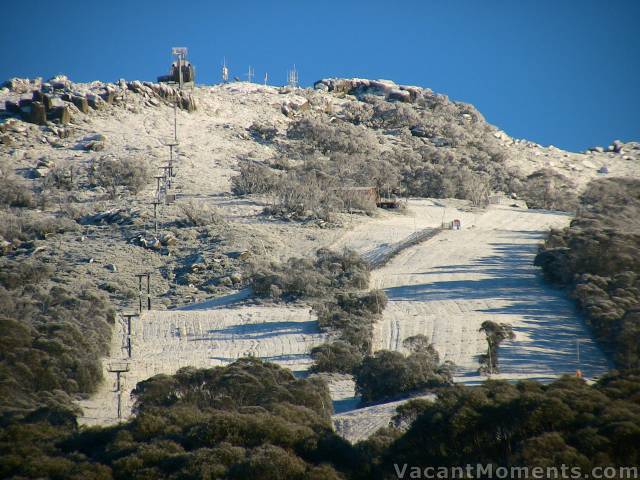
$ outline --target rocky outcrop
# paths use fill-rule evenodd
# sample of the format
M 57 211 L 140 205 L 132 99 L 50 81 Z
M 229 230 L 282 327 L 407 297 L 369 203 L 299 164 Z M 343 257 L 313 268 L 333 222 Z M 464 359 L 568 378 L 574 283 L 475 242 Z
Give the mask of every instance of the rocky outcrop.
M 4 116 L 16 116 L 27 122 L 39 125 L 52 124 L 56 123 L 62 125 L 68 124 L 73 120 L 74 114 L 88 114 L 92 111 L 104 110 L 115 105 L 127 105 L 129 91 L 141 95 L 150 106 L 158 106 L 163 102 L 169 104 L 177 103 L 178 108 L 191 112 L 196 110 L 196 103 L 192 94 L 167 85 L 136 81 L 128 82 L 121 80 L 116 83 L 93 82 L 89 84 L 75 84 L 64 76 L 57 76 L 43 83 L 41 79 L 34 80 L 14 78 L 3 83 L 3 91 L 9 94 L 4 106 Z
M 154 98 L 161 99 L 172 104 L 177 101 L 178 108 L 191 112 L 196 110 L 197 106 L 194 98 L 191 94 L 187 92 L 163 83 L 141 82 L 137 80 L 127 83 L 127 87 L 134 92 L 142 95 L 149 100 L 153 100 Z
M 372 95 L 384 97 L 387 101 L 394 101 L 411 103 L 415 101 L 418 97 L 425 92 L 431 93 L 432 91 L 423 89 L 419 87 L 399 85 L 389 80 L 372 80 L 355 78 L 349 79 L 328 78 L 317 81 L 314 85 L 314 89 L 328 92 L 332 92 L 353 95 L 357 97 L 361 97 L 365 95 Z

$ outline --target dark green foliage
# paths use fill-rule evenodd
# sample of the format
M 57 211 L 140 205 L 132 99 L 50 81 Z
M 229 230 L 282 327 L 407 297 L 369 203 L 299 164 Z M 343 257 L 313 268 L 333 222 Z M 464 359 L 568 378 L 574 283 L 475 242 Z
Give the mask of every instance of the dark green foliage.
M 535 263 L 542 268 L 547 279 L 569 288 L 598 338 L 614 350 L 616 363 L 623 368 L 634 368 L 640 365 L 640 180 L 612 178 L 592 181 L 581 198 L 581 206 L 570 227 L 561 231 L 552 231 L 536 258 Z
M 114 427 L 77 430 L 74 425 L 56 426 L 45 420 L 17 423 L 0 434 L 0 476 L 23 475 L 29 477 L 71 478 L 120 479 L 227 479 L 301 480 L 345 478 L 337 471 L 351 468 L 352 448 L 332 433 L 329 419 L 332 411 L 328 389 L 321 380 L 297 380 L 289 370 L 251 358 L 244 358 L 228 366 L 204 370 L 182 369 L 174 376 L 156 376 L 139 384 L 134 392 L 138 414 L 134 419 Z
M 623 465 L 638 465 L 640 461 L 640 405 L 638 394 L 640 387 L 638 371 L 623 374 L 613 373 L 603 378 L 593 387 L 579 379 L 566 377 L 548 385 L 527 381 L 515 385 L 500 381 L 488 381 L 481 386 L 472 388 L 458 387 L 438 390 L 438 401 L 416 403 L 404 405 L 396 420 L 417 418 L 406 433 L 394 442 L 381 455 L 374 453 L 374 460 L 383 466 L 382 471 L 362 469 L 363 474 L 360 478 L 381 478 L 394 473 L 393 464 L 416 466 L 457 466 L 476 463 L 500 465 L 553 466 L 559 467 L 563 464 L 582 467 L 586 473 L 594 466 Z M 363 447 L 368 448 L 375 441 L 374 437 Z
M 480 359 L 481 366 L 479 370 L 482 372 L 491 373 L 498 373 L 498 348 L 503 340 L 511 340 L 515 339 L 515 335 L 510 324 L 501 324 L 491 321 L 484 321 L 481 325 L 479 331 L 485 333 L 488 346 L 487 349 L 487 354 L 482 355 Z
M 335 298 L 315 305 L 314 310 L 317 314 L 320 327 L 335 332 L 339 332 L 340 339 L 349 344 L 363 354 L 369 354 L 371 350 L 371 344 L 374 324 L 379 318 L 387 303 L 386 294 L 381 290 L 374 290 L 366 293 L 345 292 L 337 293 Z M 337 368 L 344 370 L 346 366 Z
M 136 398 L 135 411 L 143 411 L 156 407 L 166 408 L 184 404 L 194 405 L 201 409 L 210 408 L 222 410 L 237 410 L 247 407 L 281 408 L 283 404 L 297 405 L 310 409 L 322 418 L 328 419 L 332 413 L 331 402 L 324 385 L 318 380 L 297 380 L 290 371 L 273 364 L 263 362 L 258 359 L 246 357 L 224 368 L 203 369 L 183 368 L 174 376 L 159 375 L 139 383 L 132 393 Z
M 360 365 L 363 359 L 363 353 L 355 346 L 343 341 L 336 341 L 336 342 L 319 345 L 311 350 L 311 355 L 314 361 L 314 364 L 311 369 L 312 372 L 336 372 L 348 374 L 352 374 Z
M 284 264 L 271 263 L 270 265 L 253 265 L 251 274 L 253 291 L 258 295 L 265 297 L 292 299 L 303 298 L 320 298 L 325 296 L 333 290 L 367 288 L 369 277 L 368 267 L 358 254 L 352 251 L 345 251 L 341 253 L 333 252 L 327 249 L 319 249 L 315 260 L 296 258 L 291 258 Z
M 44 288 L 37 286 L 37 282 L 45 279 L 47 266 L 40 264 L 28 262 L 12 265 L 2 271 L 0 293 L 0 413 L 5 415 L 23 413 L 38 406 L 55 404 L 69 408 L 70 400 L 68 395 L 93 391 L 102 378 L 101 357 L 107 354 L 115 314 L 104 298 L 88 288 L 72 293 L 61 287 Z
M 393 398 L 403 394 L 451 384 L 452 380 L 453 366 L 449 363 L 440 364 L 439 355 L 432 345 L 425 345 L 419 344 L 407 357 L 400 352 L 383 350 L 378 351 L 372 356 L 366 357 L 355 371 L 356 389 L 364 402 L 378 401 Z

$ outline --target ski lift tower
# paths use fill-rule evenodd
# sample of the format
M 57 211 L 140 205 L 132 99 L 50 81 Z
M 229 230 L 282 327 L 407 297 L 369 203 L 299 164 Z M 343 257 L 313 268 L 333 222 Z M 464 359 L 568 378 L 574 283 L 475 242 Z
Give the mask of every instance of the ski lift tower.
M 115 391 L 117 396 L 117 418 L 120 419 L 122 418 L 122 408 L 121 397 L 122 393 L 121 388 L 121 374 L 129 371 L 129 363 L 127 362 L 117 361 L 119 362 L 113 362 L 108 364 L 107 369 L 110 373 L 116 373 L 116 387 Z

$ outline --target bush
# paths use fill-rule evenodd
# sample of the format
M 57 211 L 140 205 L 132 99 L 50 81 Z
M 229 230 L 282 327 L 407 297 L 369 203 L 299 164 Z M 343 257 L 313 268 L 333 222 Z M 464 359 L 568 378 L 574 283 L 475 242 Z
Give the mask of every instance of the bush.
M 347 458 L 353 458 L 354 449 L 334 434 L 330 423 L 331 401 L 326 384 L 318 379 L 298 379 L 287 369 L 246 357 L 225 367 L 199 370 L 191 368 L 181 369 L 173 376 L 159 375 L 138 384 L 134 392 L 138 413 L 135 418 L 108 428 L 77 429 L 73 424 L 53 425 L 54 415 L 13 424 L 10 428 L 0 430 L 0 474 L 3 478 L 18 477 L 117 479 L 162 478 L 224 478 L 233 479 L 256 478 L 268 480 L 293 479 L 342 479 L 337 470 L 348 466 Z M 65 420 L 61 412 L 55 417 Z
M 269 167 L 252 162 L 243 162 L 240 166 L 240 174 L 231 178 L 231 189 L 233 193 L 238 195 L 271 193 L 278 184 L 278 175 L 273 172 Z
M 129 157 L 119 158 L 105 156 L 93 161 L 89 173 L 90 181 L 94 184 L 104 187 L 108 192 L 111 198 L 115 198 L 117 195 L 118 187 L 124 187 L 131 193 L 136 194 L 142 190 L 152 180 L 151 175 L 151 168 L 147 160 L 130 158 Z
M 317 252 L 315 261 L 309 259 L 289 258 L 285 264 L 273 263 L 267 265 L 257 264 L 252 265 L 250 273 L 253 291 L 260 296 L 290 300 L 302 298 L 321 298 L 327 296 L 332 289 L 342 289 L 365 288 L 368 283 L 369 276 L 367 264 L 355 252 L 346 250 L 342 254 L 325 249 L 321 249 Z
M 574 377 L 565 377 L 546 385 L 528 381 L 511 384 L 505 381 L 489 381 L 478 387 L 460 387 L 438 390 L 436 401 L 414 405 L 405 414 L 418 416 L 408 431 L 376 457 L 369 472 L 363 471 L 362 478 L 391 478 L 394 474 L 394 465 L 410 465 L 405 478 L 410 476 L 411 465 L 423 469 L 427 466 L 444 466 L 473 464 L 539 467 L 555 467 L 557 473 L 563 465 L 579 466 L 583 472 L 591 471 L 594 467 L 637 465 L 640 453 L 636 439 L 640 428 L 640 412 L 637 401 L 640 384 L 637 370 L 621 374 L 612 374 L 602 379 L 593 387 Z M 558 476 L 547 472 L 547 478 Z
M 181 223 L 187 226 L 196 226 L 219 225 L 225 222 L 217 209 L 203 202 L 196 202 L 192 200 L 178 204 L 179 209 L 185 218 Z
M 528 176 L 517 193 L 522 199 L 526 201 L 529 208 L 569 211 L 575 211 L 578 204 L 578 198 L 576 192 L 576 186 L 570 179 L 561 174 L 550 169 L 541 169 Z
M 366 293 L 342 292 L 337 293 L 334 298 L 313 306 L 318 317 L 318 321 L 321 328 L 332 332 L 338 332 L 341 340 L 356 348 L 362 355 L 371 353 L 372 344 L 373 326 L 386 306 L 387 300 L 385 293 L 381 290 L 374 290 Z
M 309 369 L 313 372 L 335 372 L 348 374 L 352 374 L 360 365 L 363 359 L 363 354 L 358 348 L 343 341 L 336 341 L 336 342 L 319 345 L 311 350 L 311 356 L 314 361 L 314 365 Z
M 23 241 L 27 241 L 39 239 L 44 239 L 51 234 L 59 234 L 70 231 L 75 231 L 79 229 L 78 224 L 69 218 L 55 216 L 38 212 L 30 211 L 18 211 L 14 212 L 8 211 L 0 211 L 0 237 L 8 241 L 18 240 Z
M 0 351 L 0 415 L 17 415 L 49 403 L 51 392 L 60 391 L 69 395 L 92 392 L 102 379 L 102 366 L 100 358 L 108 353 L 114 316 L 114 312 L 104 297 L 91 290 L 84 288 L 72 293 L 58 285 L 50 288 L 39 286 L 34 282 L 43 282 L 45 274 L 51 271 L 41 265 L 20 262 L 19 266 L 3 264 L 0 291 Z M 61 406 L 71 409 L 70 398 L 63 398 Z
M 13 173 L 7 163 L 0 163 L 0 208 L 15 207 L 22 207 L 33 208 L 35 204 L 34 198 L 32 192 L 27 184 Z
M 256 138 L 260 140 L 270 142 L 276 137 L 278 132 L 276 127 L 263 123 L 258 122 L 254 122 L 248 129 L 251 134 Z
M 369 402 L 395 398 L 400 395 L 451 384 L 453 369 L 451 363 L 439 364 L 439 356 L 430 344 L 427 349 L 420 349 L 406 356 L 399 352 L 383 350 L 378 351 L 372 356 L 366 357 L 355 371 L 356 391 L 361 395 L 364 402 Z

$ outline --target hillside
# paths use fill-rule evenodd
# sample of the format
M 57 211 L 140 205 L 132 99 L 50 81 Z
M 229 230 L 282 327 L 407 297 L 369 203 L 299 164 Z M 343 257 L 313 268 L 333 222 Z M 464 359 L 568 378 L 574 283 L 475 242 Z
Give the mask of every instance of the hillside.
M 591 382 L 612 368 L 612 360 L 564 291 L 546 284 L 532 261 L 549 231 L 566 228 L 596 179 L 640 179 L 640 143 L 618 143 L 578 154 L 513 138 L 487 122 L 472 105 L 456 102 L 430 90 L 381 80 L 323 79 L 307 90 L 237 82 L 178 91 L 166 85 L 134 81 L 75 83 L 60 76 L 47 82 L 13 79 L 0 90 L 0 196 L 0 338 L 4 347 L 0 371 L 2 425 L 25 421 L 38 409 L 64 410 L 84 425 L 114 425 L 136 413 L 136 385 L 152 377 L 164 379 L 184 368 L 224 367 L 251 356 L 286 367 L 312 382 L 315 396 L 331 395 L 333 405 L 312 406 L 321 418 L 308 421 L 316 435 L 325 435 L 329 413 L 336 411 L 334 429 L 349 440 L 362 440 L 392 420 L 396 407 L 415 394 L 435 399 L 431 391 L 458 383 L 473 387 L 490 377 L 507 380 L 535 379 L 545 383 L 578 370 Z M 514 334 L 492 345 L 490 325 L 507 325 Z M 386 354 L 397 362 L 381 372 L 365 369 Z M 111 368 L 115 362 L 128 364 L 118 392 Z M 327 453 L 305 451 L 300 457 L 310 464 Z M 379 373 L 381 387 L 398 380 L 392 393 L 369 381 Z M 123 313 L 138 312 L 140 303 L 144 309 L 128 326 Z M 145 282 L 135 275 L 150 272 L 149 301 Z M 374 404 L 358 411 L 362 397 Z M 562 244 L 556 233 L 547 248 Z M 599 202 L 614 209 L 617 199 Z M 607 212 L 597 212 L 606 227 Z M 174 176 L 165 174 L 170 161 Z

